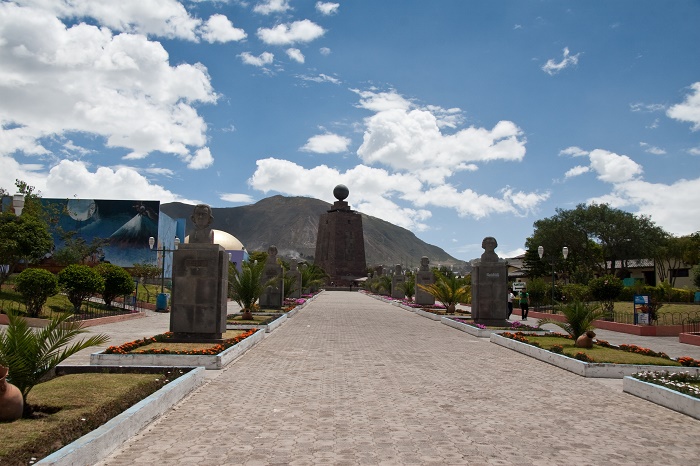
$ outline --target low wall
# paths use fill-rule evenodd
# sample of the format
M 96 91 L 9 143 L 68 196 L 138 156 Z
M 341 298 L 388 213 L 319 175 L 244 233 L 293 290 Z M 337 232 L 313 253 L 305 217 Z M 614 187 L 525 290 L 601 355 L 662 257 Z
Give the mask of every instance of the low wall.
M 146 316 L 145 312 L 135 312 L 137 313 L 124 314 L 84 320 L 80 321 L 83 328 L 88 327 L 124 321 L 133 319 L 142 318 Z M 31 318 L 25 317 L 29 327 L 43 328 L 48 324 L 49 320 L 47 319 Z M 0 314 L 0 325 L 9 325 L 9 320 L 6 314 Z
M 679 336 L 679 342 L 682 343 L 690 344 L 698 346 L 700 346 L 700 333 L 680 333 Z

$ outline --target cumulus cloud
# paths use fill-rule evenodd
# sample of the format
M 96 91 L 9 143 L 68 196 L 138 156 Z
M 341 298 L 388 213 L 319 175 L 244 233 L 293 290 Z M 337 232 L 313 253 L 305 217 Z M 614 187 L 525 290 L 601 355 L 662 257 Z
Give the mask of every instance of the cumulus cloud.
M 275 13 L 283 13 L 291 9 L 291 7 L 288 0 L 266 0 L 256 4 L 252 11 L 260 14 L 267 15 Z
M 655 146 L 649 145 L 648 143 L 644 142 L 640 142 L 640 147 L 644 148 L 645 152 L 656 155 L 663 155 L 667 153 L 665 150 Z
M 203 39 L 210 43 L 219 42 L 224 43 L 234 41 L 239 41 L 244 39 L 248 36 L 243 29 L 235 28 L 231 22 L 226 16 L 219 14 L 215 14 L 210 17 L 202 27 L 200 32 Z
M 248 52 L 244 52 L 238 55 L 241 59 L 244 64 L 260 67 L 263 67 L 272 64 L 274 60 L 274 54 L 267 52 L 262 53 L 257 57 Z
M 62 137 L 71 131 L 99 136 L 105 139 L 107 147 L 128 149 L 127 158 L 143 158 L 156 151 L 185 158 L 206 145 L 207 126 L 195 107 L 200 103 L 215 103 L 218 97 L 213 90 L 206 68 L 200 64 L 181 64 L 170 67 L 168 54 L 160 43 L 149 41 L 144 35 L 129 33 L 113 34 L 109 29 L 81 23 L 68 27 L 57 17 L 46 10 L 2 2 L 0 9 L 0 100 L 4 104 L 0 108 L 0 142 L 0 153 L 7 154 L 19 151 L 27 155 L 49 155 L 46 145 L 49 138 Z M 75 2 L 99 18 L 107 16 L 104 12 L 113 10 L 112 2 Z M 72 3 L 47 2 L 62 14 L 78 14 L 81 10 Z M 136 7 L 137 2 L 126 2 L 120 7 L 119 12 Z M 176 8 L 171 2 L 163 2 L 165 6 Z
M 690 85 L 691 93 L 687 95 L 685 101 L 682 103 L 674 105 L 668 109 L 667 116 L 677 120 L 690 122 L 692 125 L 692 130 L 695 131 L 700 130 L 700 81 Z
M 342 82 L 337 78 L 321 73 L 321 74 L 314 76 L 304 75 L 300 75 L 299 78 L 305 81 L 310 81 L 318 83 L 324 83 L 326 82 L 334 84 L 339 84 Z
M 441 185 L 446 178 L 460 171 L 475 170 L 478 162 L 496 161 L 521 161 L 525 154 L 525 140 L 520 129 L 511 121 L 500 121 L 492 129 L 471 127 L 448 134 L 443 134 L 440 129 L 439 117 L 426 108 L 420 108 L 396 93 L 361 92 L 360 106 L 376 113 L 365 120 L 366 128 L 362 144 L 356 153 L 367 164 L 379 163 L 397 170 L 413 171 L 422 181 Z
M 592 170 L 596 172 L 599 180 L 610 183 L 622 183 L 634 179 L 643 172 L 642 167 L 626 155 L 619 155 L 615 153 L 600 149 L 596 149 L 589 154 Z
M 690 148 L 687 152 L 692 155 L 700 155 L 700 145 L 699 147 Z
M 567 148 L 560 151 L 558 155 L 567 155 L 575 157 L 586 156 L 590 153 L 576 146 L 572 146 Z
M 305 58 L 303 54 L 299 49 L 295 48 L 290 48 L 286 50 L 286 54 L 287 54 L 289 58 L 299 63 L 303 63 L 305 62 Z
M 210 167 L 213 164 L 214 160 L 208 147 L 204 147 L 196 151 L 195 155 L 188 155 L 184 158 L 188 163 L 187 167 L 191 169 L 198 170 Z
M 324 15 L 331 15 L 337 13 L 340 5 L 339 3 L 325 2 L 318 1 L 315 5 L 317 11 Z
M 269 45 L 290 45 L 296 43 L 308 43 L 324 35 L 326 31 L 320 26 L 307 19 L 287 24 L 280 24 L 271 28 L 259 28 L 257 34 L 260 40 Z
M 323 154 L 346 152 L 351 141 L 351 139 L 336 134 L 328 133 L 329 134 L 317 135 L 309 138 L 307 143 L 299 149 L 306 152 L 311 152 Z
M 327 47 L 321 47 L 319 50 L 320 54 L 324 56 L 327 56 L 331 54 L 331 49 Z
M 563 57 L 561 61 L 557 62 L 553 59 L 549 59 L 542 67 L 543 71 L 551 76 L 560 72 L 566 68 L 577 65 L 580 53 L 571 56 L 568 47 L 563 48 Z
M 246 204 L 250 204 L 254 202 L 254 198 L 248 194 L 234 193 L 226 193 L 220 195 L 220 199 L 227 202 L 233 203 Z
M 649 113 L 661 111 L 665 110 L 665 106 L 661 104 L 653 104 L 635 103 L 630 105 L 630 110 L 633 112 L 642 112 Z
M 565 178 L 570 178 L 575 177 L 588 172 L 592 169 L 591 168 L 587 166 L 583 166 L 579 165 L 568 170 L 565 174 Z

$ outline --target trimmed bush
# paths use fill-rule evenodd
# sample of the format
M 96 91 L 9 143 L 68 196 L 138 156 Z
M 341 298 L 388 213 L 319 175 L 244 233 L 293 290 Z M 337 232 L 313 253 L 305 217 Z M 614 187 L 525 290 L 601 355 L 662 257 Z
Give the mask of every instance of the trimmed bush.
M 608 318 L 613 318 L 614 301 L 617 299 L 624 287 L 622 280 L 612 275 L 607 275 L 591 280 L 588 285 L 593 299 L 600 302 L 603 310 Z
M 590 291 L 587 285 L 573 283 L 561 285 L 562 295 L 566 298 L 566 302 L 573 302 L 578 301 L 585 302 L 590 301 Z
M 64 268 L 58 275 L 58 281 L 61 288 L 66 294 L 69 300 L 73 305 L 75 310 L 79 310 L 84 300 L 88 299 L 89 297 L 102 291 L 104 284 L 104 280 L 96 270 L 86 265 L 73 264 Z
M 102 296 L 105 303 L 110 307 L 113 300 L 117 297 L 132 294 L 135 288 L 133 279 L 129 273 L 123 268 L 115 265 L 105 263 L 96 267 L 97 271 L 104 280 L 104 284 L 102 292 Z
M 15 279 L 15 290 L 21 294 L 27 308 L 27 317 L 37 317 L 41 314 L 42 308 L 50 296 L 56 295 L 59 291 L 57 277 L 52 273 L 43 269 L 29 268 L 21 272 Z

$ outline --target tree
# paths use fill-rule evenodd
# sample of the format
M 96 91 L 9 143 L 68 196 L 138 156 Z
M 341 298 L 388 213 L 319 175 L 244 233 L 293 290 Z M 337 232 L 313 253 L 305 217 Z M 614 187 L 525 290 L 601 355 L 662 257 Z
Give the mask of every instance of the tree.
M 124 268 L 111 264 L 104 263 L 96 267 L 98 274 L 103 278 L 104 282 L 102 293 L 103 300 L 109 307 L 116 297 L 128 295 L 134 292 L 134 283 L 132 277 Z
M 700 265 L 696 265 L 693 269 L 693 283 L 696 289 L 700 289 Z
M 250 320 L 253 318 L 252 312 L 255 304 L 263 293 L 267 284 L 262 284 L 262 279 L 264 272 L 265 262 L 256 262 L 244 261 L 241 265 L 241 272 L 232 264 L 229 265 L 229 295 L 234 301 L 238 303 L 242 310 L 242 320 Z
M 328 277 L 325 271 L 318 265 L 305 263 L 300 267 L 301 277 L 301 288 L 302 292 L 320 287 Z
M 93 238 L 91 242 L 87 243 L 84 238 L 76 236 L 75 230 L 61 234 L 64 245 L 53 254 L 53 258 L 58 264 L 66 266 L 72 264 L 79 264 L 84 263 L 92 257 L 103 255 L 103 247 L 108 244 L 108 240 L 101 238 Z
M 593 329 L 592 323 L 596 320 L 600 319 L 604 314 L 597 306 L 590 306 L 580 301 L 576 301 L 559 307 L 558 311 L 565 316 L 565 322 L 560 322 L 547 318 L 539 320 L 539 326 L 546 324 L 553 324 L 558 326 L 568 333 L 575 340 L 588 331 Z
M 0 268 L 0 284 L 4 283 L 10 274 L 14 273 L 18 265 L 23 261 L 26 265 L 36 262 L 49 252 L 54 244 L 46 224 L 30 214 L 17 216 L 12 213 L 6 212 L 0 215 L 0 263 L 8 266 Z
M 0 333 L 0 364 L 9 368 L 9 381 L 21 391 L 24 402 L 24 416 L 31 414 L 32 408 L 27 402 L 27 395 L 36 384 L 61 362 L 82 349 L 102 344 L 110 340 L 107 335 L 101 334 L 70 344 L 76 337 L 87 331 L 81 328 L 81 323 L 67 321 L 72 316 L 67 313 L 51 318 L 47 326 L 35 331 L 29 328 L 26 320 L 11 312 L 8 315 L 9 323 L 6 329 Z
M 150 302 L 150 291 L 147 286 L 147 281 L 159 278 L 162 272 L 161 267 L 148 263 L 136 263 L 131 268 L 131 275 L 140 281 L 146 294 L 146 302 Z
M 17 277 L 15 281 L 15 288 L 22 296 L 27 308 L 27 313 L 28 317 L 38 317 L 40 314 L 44 305 L 49 297 L 59 293 L 58 280 L 54 274 L 44 269 L 29 268 L 21 272 Z
M 405 277 L 405 281 L 399 284 L 400 289 L 409 300 L 411 300 L 415 294 L 415 276 L 411 273 L 407 273 Z
M 694 235 L 690 235 L 679 237 L 670 235 L 657 246 L 654 257 L 656 268 L 661 281 L 668 281 L 672 287 L 675 286 L 676 277 L 671 271 L 679 268 L 683 265 L 693 265 L 697 259 L 697 253 L 698 245 Z
M 419 288 L 429 293 L 445 306 L 448 312 L 454 312 L 456 308 L 456 304 L 467 301 L 470 293 L 470 287 L 464 280 L 454 276 L 448 277 L 438 272 L 434 283 L 427 285 L 417 284 Z
M 75 311 L 79 310 L 83 302 L 91 296 L 102 291 L 104 284 L 103 278 L 92 268 L 86 265 L 72 264 L 63 269 L 58 275 L 59 285 L 66 294 L 69 300 L 73 304 Z
M 597 278 L 590 281 L 588 286 L 593 299 L 600 302 L 605 316 L 611 320 L 613 319 L 614 306 L 614 302 L 620 294 L 623 288 L 622 280 L 612 275 L 607 275 L 602 277 Z
M 548 294 L 549 290 L 551 293 L 550 285 L 544 280 L 540 278 L 536 278 L 528 282 L 527 287 L 527 292 L 532 302 L 534 302 L 536 309 L 539 309 Z

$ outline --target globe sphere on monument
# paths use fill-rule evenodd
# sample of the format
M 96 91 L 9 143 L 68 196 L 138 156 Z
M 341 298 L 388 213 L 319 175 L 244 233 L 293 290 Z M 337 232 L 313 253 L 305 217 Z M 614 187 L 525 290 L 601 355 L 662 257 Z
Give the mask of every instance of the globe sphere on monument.
M 334 188 L 333 193 L 334 197 L 340 201 L 342 201 L 346 199 L 349 195 L 349 190 L 345 185 L 339 184 Z

